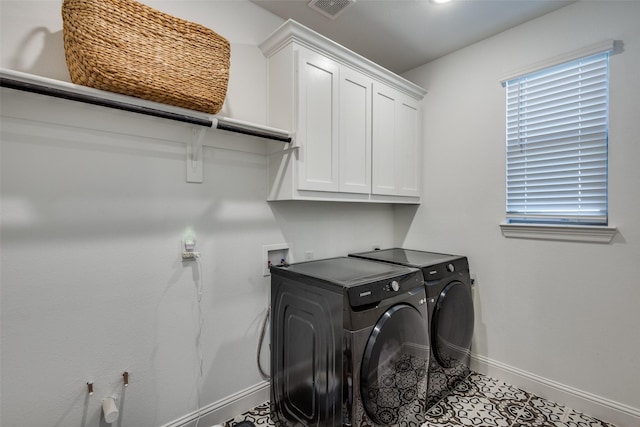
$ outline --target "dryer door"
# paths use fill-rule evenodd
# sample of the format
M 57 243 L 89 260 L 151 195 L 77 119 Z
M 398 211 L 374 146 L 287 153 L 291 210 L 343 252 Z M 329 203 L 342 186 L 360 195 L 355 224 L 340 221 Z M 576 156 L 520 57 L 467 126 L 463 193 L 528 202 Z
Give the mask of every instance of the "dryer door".
M 413 405 L 419 398 L 424 400 L 426 395 L 426 373 L 429 355 L 427 322 L 416 308 L 406 304 L 398 304 L 388 309 L 377 322 L 367 342 L 361 366 L 360 384 L 362 400 L 367 414 L 374 423 L 382 425 L 398 424 L 402 419 L 402 414 L 407 413 L 403 408 L 408 405 Z
M 445 286 L 438 297 L 431 319 L 431 341 L 433 353 L 438 363 L 445 368 L 459 368 L 463 369 L 468 366 L 474 323 L 474 313 L 472 297 L 468 287 L 459 281 L 453 281 Z

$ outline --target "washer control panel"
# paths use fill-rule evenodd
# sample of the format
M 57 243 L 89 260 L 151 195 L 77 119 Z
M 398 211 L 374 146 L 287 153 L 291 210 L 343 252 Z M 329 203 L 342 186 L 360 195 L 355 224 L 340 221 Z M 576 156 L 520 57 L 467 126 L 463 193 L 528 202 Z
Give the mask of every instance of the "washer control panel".
M 423 286 L 422 278 L 420 272 L 416 272 L 406 276 L 375 282 L 365 284 L 351 288 L 348 291 L 350 304 L 352 307 L 375 303 L 384 299 L 393 297 L 403 292 L 406 292 L 415 288 Z
M 439 280 L 454 274 L 460 274 L 461 272 L 468 271 L 469 267 L 468 262 L 466 257 L 459 257 L 461 258 L 425 267 L 423 267 L 423 273 L 425 281 Z
M 393 280 L 387 285 L 382 289 L 387 292 L 397 292 L 399 291 L 401 287 L 399 282 L 395 280 Z

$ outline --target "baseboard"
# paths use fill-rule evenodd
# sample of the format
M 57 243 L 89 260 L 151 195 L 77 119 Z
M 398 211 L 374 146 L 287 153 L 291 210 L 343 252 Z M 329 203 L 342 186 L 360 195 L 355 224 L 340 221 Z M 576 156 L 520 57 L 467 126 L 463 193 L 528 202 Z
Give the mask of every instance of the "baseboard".
M 475 371 L 503 381 L 541 397 L 610 423 L 620 427 L 640 426 L 640 409 L 616 402 L 557 382 L 494 360 L 480 355 L 471 355 L 471 369 Z
M 268 400 L 269 398 L 269 381 L 263 381 L 255 385 L 247 388 L 225 398 L 210 404 L 200 409 L 200 411 L 195 411 L 169 423 L 161 427 L 191 427 L 195 426 L 197 421 L 199 427 L 207 427 L 222 423 Z M 200 420 L 197 420 L 200 415 Z
M 483 356 L 474 354 L 471 358 L 471 369 L 475 371 L 503 381 L 541 397 L 610 423 L 620 427 L 640 426 L 640 409 L 623 404 L 577 389 Z M 200 409 L 199 427 L 209 427 L 223 422 L 268 400 L 269 396 L 269 381 L 263 381 Z M 198 410 L 162 426 L 163 427 L 194 427 L 198 417 Z

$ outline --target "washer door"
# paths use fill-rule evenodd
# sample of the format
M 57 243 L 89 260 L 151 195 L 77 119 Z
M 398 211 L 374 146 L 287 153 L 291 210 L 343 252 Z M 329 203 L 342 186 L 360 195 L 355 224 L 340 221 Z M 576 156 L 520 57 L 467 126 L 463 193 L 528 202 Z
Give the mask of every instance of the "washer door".
M 420 397 L 424 398 L 426 394 L 426 374 L 429 356 L 427 323 L 418 310 L 406 304 L 399 304 L 388 309 L 377 322 L 367 342 L 362 360 L 360 382 L 362 400 L 367 414 L 374 423 L 382 425 L 398 424 L 401 420 L 404 406 L 411 405 Z
M 454 281 L 445 286 L 438 297 L 431 320 L 431 341 L 433 353 L 438 363 L 445 368 L 468 367 L 468 362 L 474 325 L 474 313 L 472 297 L 467 287 L 461 281 Z

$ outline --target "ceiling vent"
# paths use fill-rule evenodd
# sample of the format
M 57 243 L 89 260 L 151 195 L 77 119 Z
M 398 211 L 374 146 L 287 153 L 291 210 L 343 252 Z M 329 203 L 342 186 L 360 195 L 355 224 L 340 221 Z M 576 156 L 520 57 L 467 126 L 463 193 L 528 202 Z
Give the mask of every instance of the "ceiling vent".
M 311 8 L 317 11 L 327 17 L 333 20 L 338 16 L 349 6 L 353 4 L 357 0 L 311 0 L 308 5 Z

